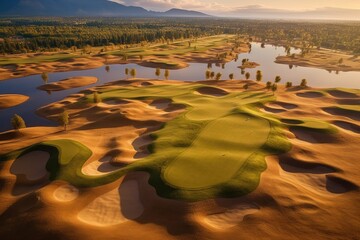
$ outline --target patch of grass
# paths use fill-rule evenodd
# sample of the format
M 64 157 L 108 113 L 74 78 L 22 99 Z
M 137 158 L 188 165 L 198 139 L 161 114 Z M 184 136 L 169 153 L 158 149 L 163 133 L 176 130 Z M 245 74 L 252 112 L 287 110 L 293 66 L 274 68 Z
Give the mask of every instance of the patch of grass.
M 51 62 L 64 61 L 80 57 L 81 56 L 70 54 L 52 54 L 50 55 L 42 55 L 36 56 L 29 58 L 0 58 L 0 65 L 5 65 L 24 64 L 37 64 L 45 62 Z
M 265 156 L 289 151 L 291 145 L 284 134 L 284 128 L 291 126 L 303 127 L 326 132 L 333 132 L 330 124 L 312 120 L 288 120 L 282 122 L 273 115 L 260 112 L 258 107 L 263 107 L 265 103 L 276 100 L 274 96 L 266 92 L 234 92 L 217 96 L 209 94 L 200 94 L 198 90 L 211 89 L 214 93 L 214 87 L 193 83 L 180 85 L 155 85 L 144 87 L 127 86 L 109 90 L 103 90 L 99 95 L 103 101 L 120 99 L 170 99 L 173 103 L 187 106 L 186 111 L 171 121 L 165 123 L 161 129 L 151 133 L 154 141 L 149 147 L 151 154 L 144 158 L 128 165 L 117 171 L 102 176 L 85 176 L 81 171 L 83 165 L 91 155 L 91 151 L 82 144 L 68 140 L 60 140 L 44 142 L 1 156 L 0 160 L 14 159 L 25 151 L 29 152 L 39 147 L 51 153 L 51 158 L 48 169 L 51 173 L 52 179 L 61 179 L 79 187 L 93 187 L 112 182 L 130 171 L 146 171 L 150 173 L 150 184 L 154 186 L 158 194 L 163 197 L 193 201 L 217 197 L 227 197 L 240 196 L 255 190 L 259 183 L 261 174 L 266 168 Z M 85 102 L 93 102 L 93 94 L 88 94 L 81 100 Z M 219 88 L 217 92 L 225 92 Z

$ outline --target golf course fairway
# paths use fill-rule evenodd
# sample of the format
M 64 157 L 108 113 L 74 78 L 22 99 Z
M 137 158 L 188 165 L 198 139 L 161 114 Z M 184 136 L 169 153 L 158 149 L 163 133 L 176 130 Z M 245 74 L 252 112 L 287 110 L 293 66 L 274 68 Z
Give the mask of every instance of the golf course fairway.
M 163 84 L 144 86 L 113 86 L 109 88 L 99 88 L 98 94 L 102 100 L 101 105 L 94 103 L 93 94 L 88 93 L 66 107 L 81 110 L 76 116 L 79 119 L 94 119 L 86 122 L 80 129 L 90 131 L 96 126 L 105 126 L 110 124 L 113 128 L 111 136 L 121 136 L 123 125 L 136 126 L 140 129 L 152 129 L 146 135 L 150 140 L 146 147 L 149 154 L 117 167 L 112 171 L 97 175 L 89 175 L 83 172 L 83 168 L 93 156 L 93 148 L 83 143 L 68 139 L 46 141 L 0 156 L 0 160 L 14 160 L 26 153 L 39 150 L 48 152 L 51 157 L 46 168 L 50 175 L 50 180 L 63 180 L 76 187 L 96 187 L 111 183 L 130 172 L 143 171 L 150 173 L 149 183 L 155 188 L 158 195 L 167 198 L 195 201 L 217 197 L 231 197 L 245 195 L 255 190 L 259 184 L 261 173 L 267 168 L 265 158 L 269 155 L 284 153 L 290 150 L 291 145 L 284 133 L 287 128 L 304 129 L 323 132 L 327 134 L 334 132 L 331 124 L 311 119 L 283 119 L 273 114 L 260 111 L 266 104 L 275 100 L 275 96 L 266 90 L 248 91 L 230 91 L 220 88 L 198 83 L 187 83 L 179 85 Z M 140 118 L 135 116 L 142 107 L 149 113 L 158 111 L 150 117 L 142 114 Z M 141 133 L 133 142 L 140 141 L 143 137 Z M 101 111 L 104 107 L 112 110 Z M 94 118 L 88 116 L 95 112 Z M 159 127 L 151 128 L 154 124 Z M 113 151 L 120 151 L 115 147 Z M 160 120 L 154 121 L 154 117 Z

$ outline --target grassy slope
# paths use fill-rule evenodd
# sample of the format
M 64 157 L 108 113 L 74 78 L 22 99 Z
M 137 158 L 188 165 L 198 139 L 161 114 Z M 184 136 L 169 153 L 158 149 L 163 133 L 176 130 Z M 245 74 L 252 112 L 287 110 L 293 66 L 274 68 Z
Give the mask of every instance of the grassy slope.
M 188 40 L 181 41 L 177 41 L 168 45 L 166 44 L 156 44 L 151 46 L 127 48 L 122 50 L 118 50 L 106 52 L 102 56 L 110 55 L 121 56 L 127 55 L 128 57 L 151 56 L 162 56 L 183 55 L 189 53 L 199 53 L 204 52 L 212 48 L 219 47 L 223 46 L 226 42 L 234 37 L 233 35 L 217 35 L 219 36 L 214 36 L 198 39 L 196 43 L 192 43 L 191 47 L 188 46 Z M 81 55 L 78 53 L 56 53 L 49 55 L 42 55 L 30 57 L 4 57 L 0 58 L 0 66 L 10 65 L 17 64 L 36 64 L 48 62 L 64 61 L 69 60 L 76 58 L 83 57 L 92 57 L 89 55 Z M 156 62 L 159 63 L 164 63 L 172 65 L 176 65 L 176 63 L 173 63 L 166 60 L 163 62 Z M 94 48 L 98 51 L 101 49 Z
M 286 125 L 272 115 L 263 113 L 257 110 L 265 103 L 274 100 L 274 96 L 265 92 L 236 92 L 223 96 L 214 96 L 198 94 L 197 90 L 205 86 L 198 84 L 186 84 L 182 85 L 157 85 L 145 87 L 121 87 L 99 93 L 104 101 L 115 99 L 171 99 L 174 103 L 186 105 L 188 110 L 175 119 L 165 124 L 163 128 L 153 133 L 154 142 L 149 148 L 152 154 L 117 171 L 103 176 L 84 176 L 80 170 L 92 152 L 82 144 L 67 140 L 62 140 L 40 143 L 25 149 L 25 153 L 40 148 L 50 152 L 52 157 L 48 169 L 51 173 L 52 179 L 61 179 L 79 187 L 92 187 L 111 182 L 130 171 L 148 171 L 151 175 L 150 182 L 156 189 L 159 195 L 169 198 L 184 199 L 192 201 L 216 197 L 224 197 L 244 195 L 256 189 L 260 179 L 261 172 L 266 170 L 265 155 L 280 153 L 289 151 L 290 145 L 282 132 Z M 297 121 L 293 120 L 289 125 L 302 125 L 311 129 L 318 128 L 327 130 L 331 125 L 311 120 Z M 24 149 L 1 156 L 0 160 L 14 159 L 20 154 L 24 154 Z M 84 101 L 92 102 L 92 95 L 87 95 Z

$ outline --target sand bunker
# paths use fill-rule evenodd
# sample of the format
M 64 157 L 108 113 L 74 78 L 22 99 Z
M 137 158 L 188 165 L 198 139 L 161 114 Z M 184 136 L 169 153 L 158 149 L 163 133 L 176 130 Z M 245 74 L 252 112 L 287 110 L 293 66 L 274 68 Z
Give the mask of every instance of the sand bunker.
M 333 107 L 326 107 L 328 108 L 323 108 L 324 111 L 330 114 L 340 116 L 346 117 L 355 120 L 360 121 L 360 113 L 356 111 L 353 111 L 341 108 Z
M 203 221 L 207 225 L 215 229 L 220 230 L 225 230 L 234 226 L 242 222 L 245 216 L 256 213 L 260 209 L 255 206 L 243 205 L 237 207 L 233 209 L 230 209 L 224 212 L 210 215 L 206 216 Z
M 22 175 L 24 176 L 26 180 L 33 181 L 39 180 L 43 178 L 47 175 L 46 165 L 51 155 L 47 152 L 41 151 L 34 151 L 29 153 L 28 153 L 16 159 L 12 165 L 10 171 L 13 174 L 18 175 Z
M 301 128 L 291 127 L 290 130 L 296 137 L 298 139 L 305 142 L 312 143 L 333 143 L 337 141 L 336 137 L 331 135 L 313 131 L 309 130 L 306 130 Z
M 215 97 L 224 96 L 228 94 L 228 92 L 222 89 L 217 88 L 213 87 L 202 87 L 198 89 L 197 88 L 197 92 L 204 95 L 217 96 Z
M 334 121 L 333 124 L 343 129 L 356 133 L 360 134 L 360 126 L 350 122 L 342 121 Z
M 344 179 L 337 177 L 329 175 L 327 175 L 326 178 L 326 188 L 329 192 L 337 194 L 340 194 L 355 190 L 359 188 L 359 187 L 352 183 Z
M 38 89 L 46 91 L 60 91 L 68 89 L 80 87 L 93 84 L 97 82 L 99 80 L 95 77 L 83 76 L 77 76 L 79 77 L 74 77 L 65 79 L 57 82 L 43 85 L 38 88 Z
M 266 106 L 262 109 L 260 109 L 266 112 L 275 113 L 279 113 L 286 112 L 286 110 L 278 108 L 274 108 Z
M 333 96 L 337 98 L 358 98 L 360 97 L 356 95 L 356 94 L 344 91 L 338 90 L 329 90 L 328 93 Z
M 123 223 L 127 221 L 136 219 L 142 215 L 144 208 L 140 200 L 138 182 L 133 180 L 129 180 L 122 183 L 118 189 L 115 189 L 97 198 L 82 210 L 78 215 L 78 219 L 86 223 L 91 225 L 104 227 L 118 224 Z
M 0 97 L 0 110 L 3 109 L 13 107 L 18 105 L 28 100 L 29 98 L 28 96 L 17 94 L 1 94 Z
M 325 95 L 320 92 L 309 91 L 307 92 L 303 92 L 295 94 L 300 97 L 307 98 L 319 98 L 324 96 Z
M 69 202 L 74 200 L 78 197 L 79 193 L 79 190 L 73 186 L 71 185 L 64 185 L 62 186 L 61 186 L 55 190 L 53 195 L 56 200 L 62 202 Z
M 154 100 L 150 105 L 150 106 L 155 107 L 155 108 L 164 110 L 164 109 L 168 108 L 171 103 L 171 100 L 167 99 L 156 99 L 158 100 Z
M 323 164 L 312 162 L 308 162 L 290 157 L 280 157 L 279 159 L 279 163 L 282 169 L 285 171 L 293 173 L 303 173 L 320 174 L 331 173 L 336 171 L 335 169 L 329 166 Z
M 86 175 L 98 176 L 103 175 L 117 170 L 122 166 L 115 166 L 110 163 L 112 161 L 113 157 L 109 155 L 102 158 L 98 161 L 94 161 L 86 165 L 82 168 L 82 173 Z

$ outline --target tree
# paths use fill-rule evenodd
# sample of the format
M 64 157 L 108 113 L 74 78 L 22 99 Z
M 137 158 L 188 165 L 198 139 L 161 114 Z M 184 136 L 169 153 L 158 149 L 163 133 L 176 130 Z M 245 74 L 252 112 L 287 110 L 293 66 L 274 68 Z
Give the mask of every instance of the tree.
M 286 84 L 286 88 L 289 88 L 293 86 L 292 82 L 287 82 Z
M 249 84 L 245 84 L 244 86 L 243 84 L 243 88 L 246 90 L 248 90 L 249 86 Z
M 234 79 L 234 74 L 232 73 L 230 74 L 229 75 L 229 79 L 232 80 Z
M 250 73 L 248 72 L 246 72 L 245 76 L 247 80 L 250 78 Z
M 67 111 L 65 110 L 60 116 L 60 122 L 63 126 L 65 131 L 67 131 L 67 127 L 69 123 L 69 115 Z
M 272 86 L 272 84 L 269 80 L 266 84 L 267 91 L 268 90 L 270 90 Z
M 93 99 L 94 103 L 100 103 L 102 101 L 100 96 L 96 90 L 93 94 Z
M 281 81 L 281 77 L 280 76 L 276 76 L 275 79 L 275 83 L 279 83 Z
M 125 68 L 125 72 L 127 79 L 129 74 L 129 69 L 127 68 Z
M 165 79 L 168 80 L 170 74 L 168 69 L 166 69 L 164 75 Z
M 215 78 L 217 79 L 215 80 L 220 80 L 222 76 L 222 74 L 221 73 L 217 73 Z
M 301 87 L 307 87 L 307 80 L 306 79 L 302 79 L 301 83 L 300 84 Z
M 22 117 L 16 114 L 15 114 L 13 118 L 11 119 L 11 123 L 14 129 L 14 130 L 19 131 L 20 131 L 21 128 L 26 128 L 26 126 L 25 122 Z
M 262 73 L 259 69 L 256 74 L 256 80 L 260 82 L 261 80 L 262 82 L 263 75 L 262 77 Z
M 105 68 L 106 72 L 109 72 L 110 70 L 110 66 L 108 64 Z
M 136 77 L 136 69 L 131 69 L 130 72 L 131 77 L 134 78 Z
M 212 71 L 210 75 L 210 77 L 212 80 L 215 76 L 215 72 Z
M 48 82 L 48 74 L 45 72 L 44 71 L 41 75 L 42 80 L 46 83 Z
M 207 70 L 205 74 L 207 80 L 210 79 L 211 75 L 211 71 L 209 70 Z
M 159 79 L 160 73 L 161 75 L 161 72 L 160 68 L 156 68 L 155 74 Z
M 271 87 L 271 89 L 273 93 L 273 95 L 274 95 L 278 88 L 276 83 L 274 83 Z

